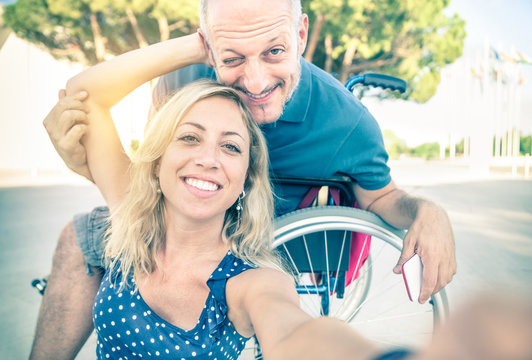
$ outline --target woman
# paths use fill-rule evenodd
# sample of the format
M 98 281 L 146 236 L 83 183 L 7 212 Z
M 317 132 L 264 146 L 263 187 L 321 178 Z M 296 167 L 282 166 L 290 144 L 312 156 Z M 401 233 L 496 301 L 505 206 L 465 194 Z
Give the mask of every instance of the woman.
M 375 345 L 363 339 L 344 323 L 326 317 L 312 319 L 300 309 L 294 285 L 270 252 L 272 200 L 269 184 L 266 148 L 261 134 L 234 90 L 212 82 L 193 83 L 172 97 L 149 125 L 145 139 L 131 163 L 121 145 L 109 112 L 110 108 L 139 85 L 171 69 L 160 63 L 158 52 L 167 50 L 159 44 L 126 54 L 87 70 L 70 80 L 67 86 L 69 108 L 83 115 L 73 122 L 88 120 L 84 144 L 92 177 L 108 203 L 112 214 L 112 225 L 106 249 L 107 270 L 94 303 L 93 317 L 98 336 L 98 359 L 114 358 L 225 359 L 237 358 L 247 338 L 256 333 L 266 359 L 486 359 L 529 359 L 532 352 L 530 344 L 532 306 L 525 296 L 524 302 L 493 300 L 478 301 L 450 321 L 435 334 L 433 343 L 414 356 L 407 351 L 381 352 Z M 81 89 L 90 92 L 83 104 L 79 101 Z
M 94 305 L 93 317 L 98 336 L 98 358 L 155 357 L 178 359 L 201 358 L 236 359 L 248 338 L 256 334 L 266 359 L 359 357 L 363 359 L 376 352 L 376 348 L 360 339 L 343 323 L 325 318 L 313 320 L 299 308 L 298 297 L 290 277 L 285 274 L 271 252 L 272 195 L 268 180 L 267 150 L 261 134 L 235 90 L 210 82 L 195 83 L 183 89 L 170 99 L 148 126 L 145 139 L 131 163 L 121 145 L 109 111 L 112 106 L 139 85 L 161 74 L 166 69 L 157 66 L 157 46 L 128 53 L 84 71 L 68 82 L 67 93 L 71 95 L 83 90 L 90 94 L 83 108 L 88 114 L 87 132 L 83 140 L 92 177 L 110 207 L 112 224 L 105 253 L 108 266 Z M 329 342 L 333 347 L 323 347 L 323 341 Z

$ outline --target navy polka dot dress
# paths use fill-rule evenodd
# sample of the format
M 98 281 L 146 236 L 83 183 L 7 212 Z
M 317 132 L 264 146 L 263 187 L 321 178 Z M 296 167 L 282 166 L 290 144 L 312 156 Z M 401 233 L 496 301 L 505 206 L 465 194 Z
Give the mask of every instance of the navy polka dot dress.
M 225 296 L 226 283 L 228 279 L 252 267 L 228 252 L 207 282 L 210 291 L 204 308 L 196 325 L 193 329 L 185 331 L 160 318 L 144 301 L 138 291 L 134 292 L 131 283 L 118 293 L 120 275 L 116 275 L 116 283 L 106 273 L 100 286 L 93 309 L 93 319 L 98 339 L 96 352 L 98 359 L 136 359 L 143 358 L 188 360 L 189 359 L 237 359 L 248 339 L 236 332 L 227 316 L 227 306 Z

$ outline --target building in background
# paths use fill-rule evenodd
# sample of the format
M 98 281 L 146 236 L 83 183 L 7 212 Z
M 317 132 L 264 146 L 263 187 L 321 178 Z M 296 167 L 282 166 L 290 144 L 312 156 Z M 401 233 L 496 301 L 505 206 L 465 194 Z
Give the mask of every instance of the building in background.
M 65 175 L 70 173 L 54 149 L 42 124 L 44 118 L 57 101 L 58 90 L 64 87 L 68 79 L 82 70 L 81 65 L 56 60 L 50 55 L 40 50 L 32 44 L 18 38 L 3 27 L 0 31 L 0 179 L 13 176 L 36 177 L 43 174 L 54 174 Z M 151 99 L 149 85 L 144 85 L 113 108 L 112 112 L 115 117 L 121 138 L 127 151 L 131 141 L 141 137 Z

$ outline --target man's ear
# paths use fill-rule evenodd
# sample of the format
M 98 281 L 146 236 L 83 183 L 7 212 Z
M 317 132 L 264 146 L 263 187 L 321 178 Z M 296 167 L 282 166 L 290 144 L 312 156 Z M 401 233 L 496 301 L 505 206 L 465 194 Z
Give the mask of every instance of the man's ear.
M 212 50 L 207 40 L 207 38 L 203 32 L 201 28 L 197 31 L 208 57 L 209 62 L 210 63 L 205 65 L 211 65 L 209 66 L 214 67 L 214 62 Z
M 308 17 L 306 14 L 302 14 L 300 27 L 299 27 L 298 31 L 299 51 L 301 56 L 304 52 L 306 48 L 308 37 L 308 30 L 309 22 Z

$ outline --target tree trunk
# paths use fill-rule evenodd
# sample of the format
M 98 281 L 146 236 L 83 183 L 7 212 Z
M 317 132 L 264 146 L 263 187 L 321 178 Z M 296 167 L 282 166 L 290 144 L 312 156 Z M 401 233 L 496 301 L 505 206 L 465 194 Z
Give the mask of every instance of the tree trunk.
M 170 32 L 167 19 L 165 16 L 161 16 L 157 18 L 157 19 L 159 27 L 160 37 L 160 41 L 165 41 L 169 39 L 170 37 Z
M 320 37 L 321 30 L 325 21 L 325 14 L 318 14 L 315 21 L 309 40 L 305 55 L 304 57 L 307 61 L 312 62 L 313 56 Z
M 105 44 L 106 40 L 101 34 L 100 27 L 97 19 L 97 15 L 94 13 L 90 13 L 90 22 L 94 40 L 95 48 L 95 54 L 98 62 L 104 61 L 105 57 Z
M 326 72 L 331 73 L 332 69 L 332 65 L 333 61 L 332 56 L 333 49 L 332 40 L 332 34 L 328 33 L 325 38 L 324 42 L 326 53 L 326 59 L 324 69 Z
M 350 69 L 357 48 L 356 46 L 356 42 L 353 41 L 349 46 L 344 55 L 344 57 L 340 74 L 340 82 L 344 84 L 347 80 L 350 74 Z
M 169 33 L 170 32 L 177 29 L 178 29 L 185 33 L 190 33 L 190 30 L 186 24 L 186 22 L 182 20 L 180 20 L 168 26 Z
M 50 49 L 51 53 L 57 56 L 61 57 L 65 57 L 69 58 L 78 63 L 90 63 L 86 57 L 83 51 L 80 49 L 79 44 L 75 43 L 73 43 L 69 48 L 65 49 Z
M 142 48 L 148 46 L 148 44 L 140 29 L 135 15 L 131 9 L 129 5 L 126 8 L 126 14 L 131 25 L 133 29 L 140 48 Z

